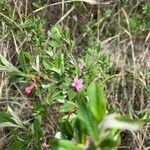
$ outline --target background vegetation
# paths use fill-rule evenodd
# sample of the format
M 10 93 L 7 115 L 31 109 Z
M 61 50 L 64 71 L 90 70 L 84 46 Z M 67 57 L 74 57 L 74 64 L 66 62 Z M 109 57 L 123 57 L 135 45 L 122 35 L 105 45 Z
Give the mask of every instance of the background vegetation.
M 150 120 L 150 31 L 150 0 L 130 0 L 98 1 L 86 0 L 82 1 L 52 0 L 1 0 L 0 3 L 0 103 L 0 149 L 24 150 L 25 149 L 37 150 L 44 149 L 61 149 L 59 150 L 84 149 L 113 149 L 146 150 L 150 149 L 150 128 L 149 124 Z M 131 129 L 137 129 L 142 124 L 144 125 L 135 132 Z M 107 126 L 114 123 L 110 121 L 115 121 L 116 126 Z M 122 114 L 118 116 L 110 116 L 110 114 Z M 60 138 L 60 131 L 62 140 L 54 139 L 54 137 Z M 135 122 L 138 118 L 139 123 Z M 128 116 L 127 118 L 121 116 Z

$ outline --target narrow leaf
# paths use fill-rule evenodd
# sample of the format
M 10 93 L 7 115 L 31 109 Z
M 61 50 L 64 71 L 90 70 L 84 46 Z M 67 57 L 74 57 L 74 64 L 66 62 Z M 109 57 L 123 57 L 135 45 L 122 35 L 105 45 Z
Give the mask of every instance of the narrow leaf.
M 59 111 L 62 112 L 67 112 L 75 108 L 76 106 L 76 104 L 72 102 L 69 101 L 64 104 L 65 105 L 60 106 Z
M 12 118 L 15 122 L 20 128 L 24 128 L 24 126 L 22 122 L 19 118 L 11 108 L 12 107 L 7 106 L 9 107 L 7 108 L 9 113 L 12 115 Z
M 104 118 L 106 109 L 106 101 L 102 86 L 100 86 L 96 83 L 93 82 L 88 88 L 87 93 L 89 100 L 89 101 L 88 105 L 92 113 L 97 120 L 100 121 Z
M 91 112 L 88 108 L 84 102 L 81 102 L 79 106 L 78 113 L 78 117 L 83 123 L 83 124 L 87 130 L 88 132 L 96 142 L 98 139 L 97 124 L 97 122 Z
M 66 140 L 55 140 L 57 139 L 51 141 L 52 150 L 84 150 L 85 149 L 84 145 L 78 144 L 76 144 L 70 141 Z
M 112 114 L 112 115 L 107 116 L 102 123 L 103 124 L 100 124 L 101 127 L 106 129 L 111 128 L 113 128 L 125 130 L 138 130 L 142 125 L 143 124 L 139 121 L 131 119 L 127 117 L 121 116 L 116 114 Z
M 18 129 L 19 126 L 10 122 L 3 122 L 5 123 L 0 123 L 0 128 L 9 127 L 17 127 Z

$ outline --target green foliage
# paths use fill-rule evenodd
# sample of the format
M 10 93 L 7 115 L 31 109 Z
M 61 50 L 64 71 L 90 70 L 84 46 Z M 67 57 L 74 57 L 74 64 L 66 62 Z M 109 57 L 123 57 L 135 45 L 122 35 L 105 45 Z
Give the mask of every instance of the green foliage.
M 76 108 L 77 114 L 75 112 L 72 116 L 64 117 L 68 119 L 61 122 L 61 129 L 62 139 L 58 140 L 58 139 L 51 143 L 53 148 L 58 149 L 60 149 L 67 150 L 68 148 L 73 149 L 75 148 L 78 149 L 74 144 L 72 139 L 73 139 L 83 147 L 83 149 L 87 149 L 91 147 L 92 145 L 92 149 L 98 149 L 100 148 L 105 150 L 110 149 L 115 150 L 113 149 L 117 149 L 119 144 L 120 144 L 120 131 L 123 130 L 135 130 L 139 129 L 142 125 L 140 121 L 136 121 L 127 117 L 122 116 L 120 115 L 110 114 L 110 115 L 106 113 L 106 101 L 102 86 L 101 86 L 97 83 L 92 82 L 87 89 L 87 99 L 85 99 L 84 94 L 79 93 L 77 97 L 78 98 L 77 103 L 78 103 L 78 107 Z M 71 141 L 65 142 L 69 144 L 67 145 L 63 145 L 64 138 Z M 64 104 L 64 108 L 65 106 L 67 104 Z M 90 137 L 90 140 L 87 138 Z
M 117 77 L 111 69 L 108 55 L 102 52 L 103 44 L 110 42 L 118 37 L 122 40 L 123 32 L 129 27 L 131 34 L 145 31 L 149 29 L 150 5 L 146 3 L 141 3 L 129 13 L 128 1 L 121 1 L 117 7 L 120 7 L 117 13 L 109 7 L 100 7 L 97 12 L 93 13 L 88 23 L 77 24 L 74 31 L 62 25 L 68 24 L 63 20 L 61 25 L 57 24 L 50 27 L 47 21 L 47 11 L 51 6 L 44 5 L 40 0 L 34 2 L 30 1 L 32 8 L 37 10 L 28 15 L 24 13 L 24 9 L 15 16 L 16 10 L 5 0 L 0 0 L 0 30 L 3 32 L 1 41 L 6 41 L 2 44 L 9 42 L 15 51 L 15 60 L 11 60 L 13 56 L 6 53 L 0 54 L 0 71 L 9 77 L 9 84 L 13 87 L 19 89 L 19 95 L 28 103 L 32 105 L 30 119 L 24 121 L 15 111 L 15 106 L 10 104 L 7 110 L 0 113 L 0 128 L 9 128 L 10 145 L 8 145 L 8 150 L 40 150 L 44 149 L 43 142 L 49 139 L 45 136 L 45 129 L 42 124 L 47 124 L 44 119 L 48 117 L 52 104 L 57 104 L 60 116 L 59 120 L 59 124 L 61 136 L 49 140 L 50 148 L 54 150 L 101 150 L 117 150 L 121 141 L 121 136 L 120 134 L 122 130 L 137 130 L 141 127 L 143 123 L 148 124 L 150 121 L 150 113 L 145 111 L 138 114 L 137 120 L 120 114 L 120 110 L 114 104 L 107 102 L 106 97 L 107 89 L 113 81 L 111 79 Z M 79 91 L 72 86 L 73 79 L 83 79 L 83 88 Z M 76 10 L 83 11 L 89 11 L 83 3 L 75 2 Z M 33 82 L 36 84 L 31 92 L 27 93 L 24 88 L 32 87 Z M 77 34 L 82 33 L 81 41 Z M 72 20 L 77 22 L 76 14 Z M 108 86 L 104 84 L 109 80 L 111 80 Z M 79 65 L 82 62 L 84 64 L 82 69 Z M 126 16 L 122 13 L 121 9 L 125 11 Z M 128 81 L 133 80 L 130 76 Z M 116 79 L 120 82 L 120 77 Z M 110 38 L 105 40 L 106 36 Z M 73 24 L 70 20 L 69 24 Z M 147 84 L 147 91 L 149 90 Z M 37 11 L 42 12 L 41 14 Z
M 98 139 L 98 133 L 96 129 L 97 125 L 96 119 L 94 118 L 92 113 L 90 111 L 87 106 L 84 102 L 81 102 L 78 112 L 78 116 L 80 120 L 81 120 L 86 128 L 88 133 L 90 134 L 88 135 L 91 135 L 94 140 L 97 141 Z
M 46 112 L 48 107 L 54 100 L 61 101 L 62 104 L 58 110 L 63 114 L 60 120 L 60 125 L 61 139 L 49 140 L 53 149 L 64 150 L 77 149 L 81 150 L 90 148 L 95 149 L 101 148 L 102 149 L 117 149 L 120 142 L 120 130 L 125 129 L 133 130 L 139 128 L 140 124 L 130 119 L 125 119 L 121 116 L 108 115 L 106 108 L 107 103 L 101 82 L 108 76 L 108 57 L 100 52 L 97 46 L 92 45 L 88 47 L 88 51 L 82 60 L 85 64 L 85 68 L 82 70 L 76 65 L 73 66 L 68 63 L 74 61 L 70 57 L 70 51 L 66 56 L 66 50 L 63 49 L 63 53 L 59 51 L 55 51 L 55 49 L 62 49 L 62 46 L 67 46 L 70 50 L 74 47 L 74 43 L 70 38 L 68 29 L 63 31 L 61 27 L 57 25 L 47 32 L 50 39 L 51 38 L 46 51 L 38 52 L 38 55 L 34 56 L 25 51 L 21 51 L 18 56 L 19 69 L 12 65 L 8 60 L 1 55 L 0 54 L 1 62 L 0 68 L 13 74 L 10 79 L 16 82 L 21 79 L 34 80 L 38 85 L 36 88 L 35 95 L 47 94 L 44 101 L 35 103 L 33 117 L 33 122 L 29 125 L 24 124 L 10 107 L 7 108 L 10 115 L 3 113 L 2 112 L 1 127 L 11 127 L 20 128 L 24 134 L 18 133 L 14 130 L 15 133 L 12 139 L 15 142 L 11 145 L 13 149 L 26 149 L 27 147 L 31 149 L 41 149 L 42 147 L 40 140 L 45 137 L 41 128 L 42 119 L 47 115 Z M 23 28 L 33 28 L 34 30 L 32 34 L 33 37 L 37 37 L 41 42 L 31 39 L 33 45 L 38 46 L 36 42 L 43 47 L 45 43 L 44 39 L 45 37 L 36 31 L 43 27 L 41 25 L 37 25 L 36 19 L 31 23 Z M 76 76 L 84 78 L 84 88 L 80 91 L 73 91 L 73 89 L 69 86 L 75 77 Z M 89 61 L 90 59 L 96 60 L 94 63 Z
M 150 123 L 150 111 L 148 110 L 149 111 L 144 111 L 139 114 L 139 119 L 145 123 Z
M 67 112 L 75 108 L 76 106 L 76 104 L 70 101 L 67 102 L 63 105 L 60 107 L 60 112 Z
M 129 22 L 131 29 L 133 32 L 137 32 L 141 31 L 148 30 L 150 29 L 150 25 L 149 25 L 148 21 L 150 18 L 150 14 L 149 16 L 150 12 L 150 5 L 148 4 L 143 4 L 140 9 L 139 7 L 139 9 L 138 12 L 139 10 L 138 14 L 136 11 L 134 15 L 133 13 L 132 16 L 130 18 Z
M 55 140 L 51 141 L 52 146 L 52 150 L 84 150 L 84 146 L 80 144 L 75 144 L 70 141 L 66 140 Z
M 106 108 L 106 101 L 104 96 L 102 87 L 100 86 L 99 88 L 99 85 L 92 83 L 89 87 L 87 92 L 89 99 L 89 107 L 93 115 L 97 120 L 98 121 L 104 120 L 103 119 L 105 114 Z

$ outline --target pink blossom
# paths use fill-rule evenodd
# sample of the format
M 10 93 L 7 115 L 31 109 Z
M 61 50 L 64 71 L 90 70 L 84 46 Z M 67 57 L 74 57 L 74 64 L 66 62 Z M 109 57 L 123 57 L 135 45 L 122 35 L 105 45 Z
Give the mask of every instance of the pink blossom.
M 49 150 L 49 145 L 45 143 L 42 144 L 43 150 Z
M 82 62 L 79 63 L 79 68 L 82 70 L 84 68 L 85 64 Z
M 26 94 L 30 94 L 32 90 L 30 86 L 25 88 L 25 92 Z
M 83 88 L 83 80 L 81 79 L 76 79 L 72 82 L 74 83 L 71 83 L 71 86 L 77 91 L 78 91 Z
M 25 92 L 26 94 L 30 94 L 32 91 L 35 86 L 36 88 L 36 83 L 34 81 L 31 85 L 25 88 Z

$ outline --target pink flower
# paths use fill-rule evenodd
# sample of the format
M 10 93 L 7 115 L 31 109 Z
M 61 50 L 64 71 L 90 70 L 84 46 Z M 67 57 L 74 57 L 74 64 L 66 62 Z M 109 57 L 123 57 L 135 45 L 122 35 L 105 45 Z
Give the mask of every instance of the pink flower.
M 30 86 L 25 88 L 25 92 L 26 94 L 30 94 L 32 90 Z
M 83 88 L 83 80 L 81 79 L 76 79 L 72 82 L 74 83 L 71 83 L 71 86 L 77 91 L 78 91 Z
M 42 144 L 43 150 L 49 150 L 49 145 L 45 143 Z
M 35 86 L 36 88 L 36 83 L 34 81 L 31 85 L 25 88 L 25 92 L 26 94 L 30 94 L 32 91 Z
M 79 68 L 82 70 L 84 68 L 85 64 L 82 62 L 79 63 Z

